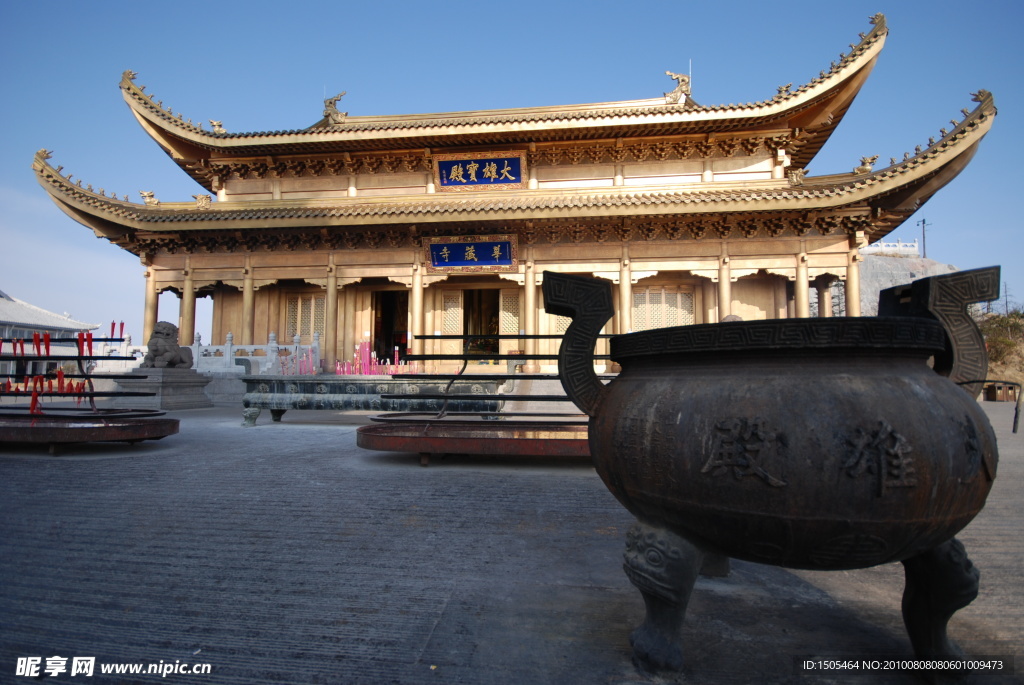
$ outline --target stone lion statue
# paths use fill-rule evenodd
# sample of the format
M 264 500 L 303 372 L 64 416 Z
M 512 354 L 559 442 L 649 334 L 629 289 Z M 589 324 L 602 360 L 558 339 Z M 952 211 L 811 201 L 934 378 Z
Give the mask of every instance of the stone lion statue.
M 178 343 L 178 330 L 176 326 L 168 322 L 157 322 L 154 327 L 153 332 L 147 344 L 148 350 L 141 365 L 142 368 L 191 368 L 193 364 L 192 350 L 188 347 L 181 347 Z

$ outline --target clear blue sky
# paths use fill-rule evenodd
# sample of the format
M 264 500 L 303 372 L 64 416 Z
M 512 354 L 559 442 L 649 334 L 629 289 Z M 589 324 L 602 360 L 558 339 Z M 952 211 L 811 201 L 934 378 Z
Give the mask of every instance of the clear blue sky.
M 447 2 L 132 2 L 54 2 L 5 2 L 0 9 L 0 86 L 0 289 L 34 304 L 93 323 L 125 320 L 127 331 L 141 336 L 143 269 L 136 258 L 95 237 L 52 205 L 29 168 L 36 149 L 53 150 L 53 163 L 98 188 L 139 200 L 138 190 L 153 190 L 163 201 L 187 201 L 200 190 L 139 127 L 121 99 L 117 85 L 123 70 L 131 68 L 157 99 L 196 122 L 219 118 L 230 132 L 302 128 L 320 119 L 324 96 L 348 91 L 343 106 L 351 115 L 398 114 L 586 103 L 657 97 L 675 85 L 663 72 L 693 70 L 693 97 L 703 105 L 770 99 L 779 84 L 806 84 L 869 28 L 868 17 L 879 11 L 887 15 L 891 35 L 873 74 L 831 141 L 809 167 L 812 175 L 849 171 L 866 155 L 901 158 L 973 105 L 968 94 L 982 87 L 993 92 L 1000 115 L 970 166 L 889 238 L 920 239 L 919 221 L 926 218 L 928 257 L 965 269 L 1001 263 L 1012 301 L 1024 301 L 1024 243 L 1019 200 L 1024 130 L 1020 39 L 1024 10 L 1021 0 L 842 2 L 699 2 L 521 0 L 515 3 Z M 197 328 L 209 340 L 209 308 L 200 306 Z M 160 318 L 175 320 L 177 304 L 163 297 Z

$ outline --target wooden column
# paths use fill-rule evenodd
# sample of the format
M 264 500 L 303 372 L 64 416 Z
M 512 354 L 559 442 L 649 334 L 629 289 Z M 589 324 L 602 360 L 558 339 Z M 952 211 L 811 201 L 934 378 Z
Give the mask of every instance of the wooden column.
M 848 253 L 847 274 L 845 291 L 846 311 L 846 316 L 861 316 L 860 279 L 859 269 L 862 258 L 858 249 L 868 244 L 867 236 L 864 231 L 856 231 L 849 239 L 850 249 Z
M 531 259 L 526 262 L 524 284 L 524 312 L 523 329 L 525 334 L 529 336 L 537 334 L 538 310 L 536 290 L 536 273 L 534 261 Z M 540 373 L 540 363 L 535 360 L 527 360 L 523 368 L 524 373 Z M 537 354 L 537 340 L 526 338 L 524 348 L 525 355 L 532 355 Z
M 336 268 L 333 253 L 329 259 L 326 287 L 325 308 L 325 332 L 321 356 L 324 368 L 321 370 L 333 374 L 338 356 L 338 288 Z
M 723 319 L 731 314 L 731 272 L 729 264 L 730 258 L 724 254 L 720 258 L 718 280 L 718 320 L 720 323 Z M 723 253 L 726 247 L 723 244 Z
M 714 283 L 709 279 L 701 279 L 701 291 L 703 304 L 702 319 L 696 323 L 711 323 L 718 321 L 717 310 L 717 290 Z
M 243 281 L 242 324 L 241 339 L 240 344 L 245 345 L 254 345 L 255 308 L 254 285 L 252 269 L 249 258 L 247 255 L 243 275 Z
M 188 347 L 194 343 L 195 331 L 195 292 L 192 273 L 190 266 L 187 260 L 184 275 L 180 306 L 179 344 Z
M 418 256 L 412 267 L 412 280 L 410 297 L 411 321 L 411 333 L 412 337 L 410 349 L 410 354 L 423 354 L 423 342 L 422 337 L 424 333 L 423 290 L 423 269 Z
M 832 316 L 831 278 L 827 276 L 821 276 L 816 281 L 818 316 L 827 318 Z
M 144 312 L 142 345 L 147 344 L 158 320 L 158 311 L 159 295 L 157 289 L 155 271 L 151 267 L 145 272 L 146 284 Z
M 807 255 L 801 252 L 797 255 L 796 276 L 794 286 L 795 314 L 797 318 L 808 318 L 810 314 L 809 305 L 809 289 L 808 276 Z
M 355 300 L 356 293 L 353 288 L 348 286 L 342 289 L 341 295 L 343 300 L 343 317 L 342 326 L 343 330 L 342 345 L 340 356 L 341 360 L 350 360 L 353 358 L 356 344 L 358 340 L 356 331 Z
M 621 260 L 619 279 L 619 333 L 622 334 L 630 332 L 632 328 L 631 317 L 632 295 L 631 282 L 631 270 L 630 261 L 628 257 Z
M 856 248 L 850 251 L 848 258 L 847 277 L 845 286 L 846 316 L 861 316 L 860 297 L 860 286 L 859 263 L 861 258 Z

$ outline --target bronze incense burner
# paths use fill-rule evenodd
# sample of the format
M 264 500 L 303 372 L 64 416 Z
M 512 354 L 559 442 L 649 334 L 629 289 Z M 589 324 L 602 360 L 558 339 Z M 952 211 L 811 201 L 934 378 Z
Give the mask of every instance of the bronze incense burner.
M 589 278 L 546 272 L 543 286 L 546 311 L 573 318 L 559 351 L 559 370 L 567 395 L 590 417 L 589 440 L 594 466 L 611 492 L 638 519 L 627 539 L 624 570 L 644 596 L 648 617 L 631 635 L 635 662 L 649 670 L 682 668 L 680 631 L 688 600 L 705 553 L 786 567 L 827 570 L 862 568 L 897 561 L 905 564 L 904 620 L 919 658 L 948 657 L 958 652 L 945 635 L 949 617 L 976 597 L 979 577 L 954 536 L 982 509 L 996 473 L 997 443 L 990 424 L 975 400 L 978 384 L 956 382 L 984 380 L 987 364 L 982 339 L 965 306 L 997 295 L 999 270 L 995 268 L 927 279 L 883 293 L 880 308 L 887 316 L 745 321 L 656 329 L 612 338 L 611 358 L 623 367 L 617 379 L 604 386 L 594 373 L 592 357 L 597 334 L 612 315 L 610 284 Z

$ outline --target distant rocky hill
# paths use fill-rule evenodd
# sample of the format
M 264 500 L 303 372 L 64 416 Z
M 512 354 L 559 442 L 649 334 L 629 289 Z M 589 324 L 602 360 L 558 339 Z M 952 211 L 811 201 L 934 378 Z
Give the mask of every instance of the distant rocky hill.
M 865 255 L 860 269 L 861 283 L 861 312 L 863 316 L 877 316 L 878 295 L 880 291 L 894 286 L 906 284 L 925 277 L 947 274 L 958 271 L 957 267 L 918 256 L 899 256 Z

